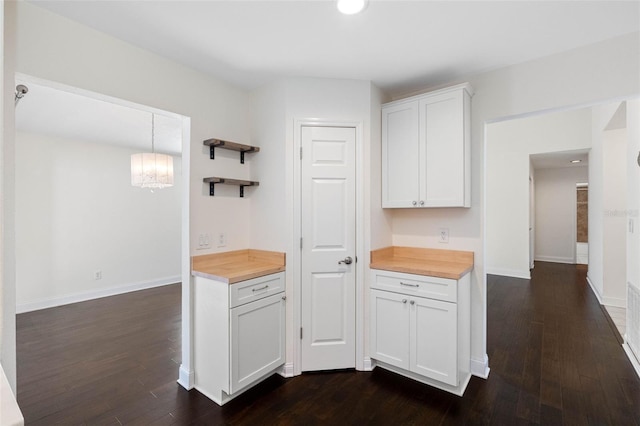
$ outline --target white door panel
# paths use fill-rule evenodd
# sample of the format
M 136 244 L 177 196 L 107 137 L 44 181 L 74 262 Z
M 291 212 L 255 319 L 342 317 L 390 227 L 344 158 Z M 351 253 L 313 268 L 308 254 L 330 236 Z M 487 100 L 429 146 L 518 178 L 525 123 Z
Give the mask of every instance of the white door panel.
M 302 216 L 301 220 L 303 241 L 301 286 L 302 290 L 302 370 L 306 371 L 355 367 L 355 147 L 355 128 L 315 127 L 303 126 L 302 131 Z M 348 257 L 354 260 L 350 265 L 338 262 Z

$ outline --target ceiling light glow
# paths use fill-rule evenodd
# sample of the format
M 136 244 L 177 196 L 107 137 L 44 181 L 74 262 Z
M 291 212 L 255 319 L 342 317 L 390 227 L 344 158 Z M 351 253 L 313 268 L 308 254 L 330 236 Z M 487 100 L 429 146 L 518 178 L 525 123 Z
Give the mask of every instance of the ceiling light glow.
M 356 14 L 362 11 L 365 7 L 367 3 L 367 0 L 337 0 L 337 7 L 340 12 L 347 15 L 351 15 Z

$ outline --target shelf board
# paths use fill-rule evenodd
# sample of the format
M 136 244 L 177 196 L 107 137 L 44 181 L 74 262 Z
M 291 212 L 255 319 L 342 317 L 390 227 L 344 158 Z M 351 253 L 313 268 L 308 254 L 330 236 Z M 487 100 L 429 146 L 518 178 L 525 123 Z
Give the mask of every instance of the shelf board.
M 203 141 L 203 144 L 210 147 L 210 158 L 215 160 L 215 148 L 220 148 L 240 152 L 240 162 L 244 165 L 244 154 L 247 153 L 259 152 L 261 148 L 254 146 L 241 144 L 229 141 L 222 140 L 213 138 L 214 139 L 208 139 Z
M 204 183 L 209 183 L 210 189 L 210 197 L 215 195 L 215 184 L 235 185 L 240 187 L 240 197 L 244 197 L 244 187 L 251 186 L 259 186 L 259 182 L 255 181 L 243 180 L 227 178 L 219 177 L 207 177 L 202 179 Z

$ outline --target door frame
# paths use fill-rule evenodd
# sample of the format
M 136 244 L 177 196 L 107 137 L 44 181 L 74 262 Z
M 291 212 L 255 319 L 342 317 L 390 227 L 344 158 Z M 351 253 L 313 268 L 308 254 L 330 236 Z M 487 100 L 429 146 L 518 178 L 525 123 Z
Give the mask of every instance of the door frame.
M 290 263 L 293 277 L 293 316 L 292 320 L 293 360 L 293 375 L 301 375 L 302 348 L 299 333 L 302 322 L 302 288 L 301 281 L 302 269 L 301 265 L 302 255 L 299 242 L 302 235 L 301 221 L 302 209 L 301 182 L 302 172 L 300 157 L 300 150 L 302 146 L 302 127 L 308 126 L 319 127 L 346 127 L 355 128 L 356 136 L 355 170 L 356 216 L 356 255 L 357 261 L 355 267 L 356 278 L 355 283 L 355 362 L 356 370 L 365 370 L 364 349 L 364 278 L 366 258 L 364 251 L 364 160 L 363 122 L 351 121 L 341 121 L 311 118 L 294 119 L 293 138 L 293 185 L 292 258 Z

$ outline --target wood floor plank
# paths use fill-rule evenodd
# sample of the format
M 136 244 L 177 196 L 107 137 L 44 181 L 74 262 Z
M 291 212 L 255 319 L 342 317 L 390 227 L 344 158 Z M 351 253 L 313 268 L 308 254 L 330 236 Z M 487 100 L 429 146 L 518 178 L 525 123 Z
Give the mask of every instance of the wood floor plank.
M 186 391 L 176 383 L 181 354 L 180 285 L 173 285 L 17 315 L 18 399 L 27 425 L 334 425 L 584 425 L 640 425 L 640 380 L 623 352 L 613 330 L 585 280 L 587 270 L 570 265 L 537 262 L 530 280 L 489 275 L 487 290 L 487 348 L 491 370 L 488 380 L 472 377 L 464 397 L 458 397 L 379 368 L 371 372 L 346 371 L 310 373 L 287 379 L 274 375 L 221 408 L 195 390 Z

